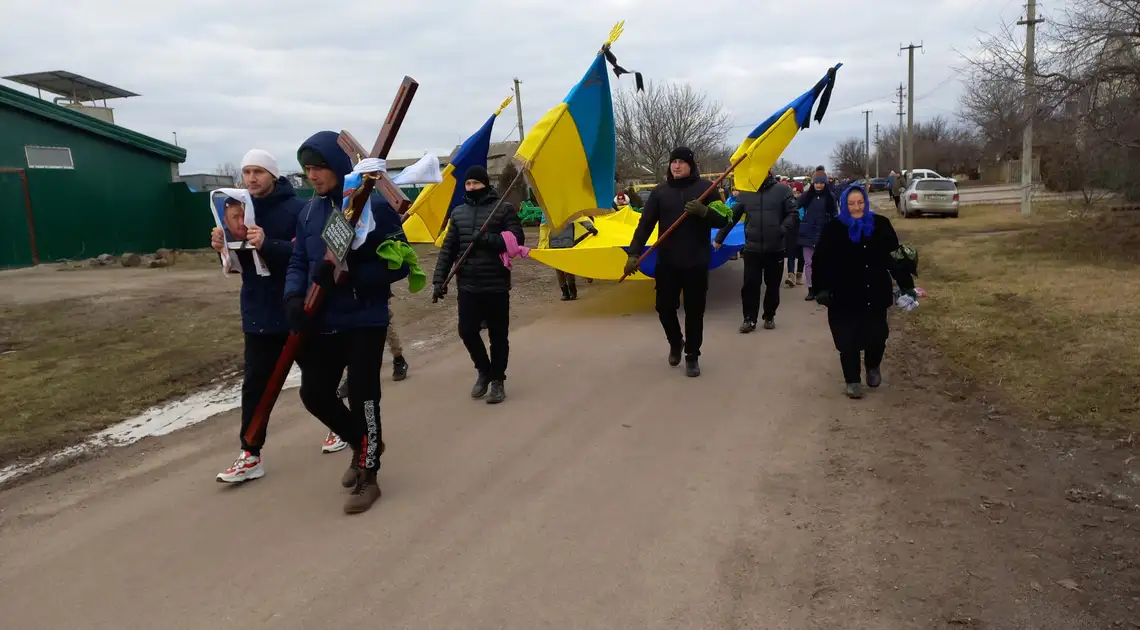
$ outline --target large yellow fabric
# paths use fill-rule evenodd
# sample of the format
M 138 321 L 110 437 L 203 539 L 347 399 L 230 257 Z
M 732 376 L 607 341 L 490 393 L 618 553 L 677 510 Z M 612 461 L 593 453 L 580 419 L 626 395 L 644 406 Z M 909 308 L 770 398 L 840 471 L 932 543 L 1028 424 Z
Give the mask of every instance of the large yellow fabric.
M 528 133 L 516 153 L 515 158 L 520 164 L 537 199 L 553 229 L 561 229 L 570 221 L 586 215 L 598 215 L 612 212 L 612 208 L 598 208 L 589 166 L 574 118 L 568 114 L 568 104 L 563 102 L 548 111 Z
M 746 138 L 732 155 L 731 161 L 734 162 L 747 151 L 749 156 L 742 161 L 732 173 L 734 188 L 742 191 L 755 192 L 763 182 L 770 170 L 798 132 L 795 109 L 789 108 L 780 118 L 760 136 L 754 140 Z
M 423 219 L 418 215 L 411 215 L 403 224 L 405 235 L 409 243 L 434 243 L 435 239 L 426 225 Z
M 587 236 L 573 248 L 549 249 L 549 229 L 546 225 L 540 226 L 540 242 L 538 248 L 531 249 L 530 257 L 553 268 L 578 276 L 602 280 L 619 280 L 628 256 L 623 248 L 628 247 L 641 215 L 628 207 L 617 212 L 592 219 L 595 229 L 599 232 L 597 236 Z M 576 238 L 587 232 L 581 220 L 575 222 L 575 234 Z M 627 280 L 651 280 L 648 276 L 638 272 Z M 648 239 L 650 244 L 656 241 L 658 233 L 656 226 Z

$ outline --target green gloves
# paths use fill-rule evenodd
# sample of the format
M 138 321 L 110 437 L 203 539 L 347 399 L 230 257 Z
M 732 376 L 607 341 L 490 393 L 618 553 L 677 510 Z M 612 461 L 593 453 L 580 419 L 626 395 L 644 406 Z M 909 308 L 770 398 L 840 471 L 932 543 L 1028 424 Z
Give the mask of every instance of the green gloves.
M 628 258 L 624 268 L 624 274 L 628 276 L 632 275 L 638 271 L 638 260 L 639 256 L 634 255 L 630 254 Z
M 705 217 L 709 211 L 709 207 L 696 200 L 693 200 L 686 203 L 684 207 L 686 212 L 701 218 Z

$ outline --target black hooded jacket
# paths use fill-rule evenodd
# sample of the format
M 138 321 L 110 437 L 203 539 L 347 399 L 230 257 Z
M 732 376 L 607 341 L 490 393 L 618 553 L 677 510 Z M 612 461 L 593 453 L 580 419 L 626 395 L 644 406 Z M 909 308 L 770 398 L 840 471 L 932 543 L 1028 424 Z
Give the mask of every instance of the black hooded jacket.
M 504 201 L 495 212 L 495 216 L 480 239 L 479 232 L 500 197 L 488 186 L 483 196 L 468 194 L 464 196 L 464 203 L 454 208 L 451 214 L 446 234 L 438 256 L 433 283 L 437 285 L 442 284 L 455 263 L 472 242 L 479 240 L 456 273 L 458 290 L 473 293 L 491 293 L 506 292 L 511 289 L 511 271 L 503 263 L 499 255 L 507 250 L 501 233 L 511 231 L 520 245 L 524 244 L 524 232 L 515 207 Z
M 667 176 L 667 181 L 656 186 L 648 197 L 628 250 L 631 255 L 640 255 L 654 227 L 662 234 L 679 218 L 686 213 L 684 207 L 688 201 L 695 200 L 712 186 L 711 182 L 701 179 L 697 166 L 691 158 L 687 158 L 691 171 L 688 177 L 674 180 L 671 171 Z M 702 220 L 695 216 L 687 219 L 666 239 L 658 247 L 658 264 L 677 269 L 707 267 L 711 258 L 711 230 L 725 226 L 728 220 L 714 210 L 710 209 Z M 713 193 L 703 202 L 707 204 L 718 199 Z

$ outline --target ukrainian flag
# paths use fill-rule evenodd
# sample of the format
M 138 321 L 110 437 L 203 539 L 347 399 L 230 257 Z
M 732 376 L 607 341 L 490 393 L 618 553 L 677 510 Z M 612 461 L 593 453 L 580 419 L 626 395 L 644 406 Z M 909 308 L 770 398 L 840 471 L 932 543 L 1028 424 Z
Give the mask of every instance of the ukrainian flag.
M 843 64 L 837 64 L 812 88 L 775 113 L 749 133 L 730 158 L 733 164 L 742 159 L 733 172 L 733 185 L 737 190 L 754 192 L 762 184 L 771 168 L 799 131 L 809 127 L 812 116 L 812 109 L 817 100 L 821 101 L 815 116 L 816 122 L 821 122 L 827 108 L 835 81 L 836 72 Z
M 599 53 L 590 68 L 562 102 L 547 112 L 531 130 L 519 147 L 515 156 L 525 174 L 551 229 L 555 231 L 562 229 L 567 223 L 585 215 L 593 216 L 611 213 L 615 191 L 616 147 L 613 108 L 605 55 Z
M 446 229 L 447 220 L 451 210 L 463 203 L 465 190 L 461 179 L 469 167 L 476 165 L 486 168 L 492 129 L 498 116 L 514 98 L 509 96 L 480 128 L 463 143 L 441 173 L 443 182 L 427 186 L 415 200 L 408 212 L 409 218 L 404 224 L 404 231 L 410 243 L 435 243 L 439 246 Z

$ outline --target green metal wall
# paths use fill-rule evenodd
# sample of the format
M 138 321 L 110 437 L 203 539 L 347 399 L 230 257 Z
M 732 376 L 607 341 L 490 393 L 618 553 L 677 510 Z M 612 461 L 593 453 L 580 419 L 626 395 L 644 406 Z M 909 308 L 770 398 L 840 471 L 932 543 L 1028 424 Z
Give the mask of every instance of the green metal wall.
M 119 254 L 125 251 L 146 252 L 175 245 L 181 231 L 177 217 L 172 215 L 171 164 L 169 160 L 63 125 L 7 108 L 0 108 L 0 167 L 26 168 L 39 254 L 41 262 L 89 257 L 104 253 Z M 0 223 L 5 235 L 0 243 L 0 266 L 31 265 L 30 255 L 24 255 L 21 246 L 12 247 L 6 241 L 27 233 L 26 221 L 16 221 L 9 217 L 14 198 L 9 180 L 19 183 L 18 176 L 0 175 L 0 206 L 3 210 Z M 24 145 L 70 147 L 74 170 L 27 168 Z M 22 197 L 18 205 L 20 217 L 24 214 Z M 21 228 L 9 237 L 9 226 Z

